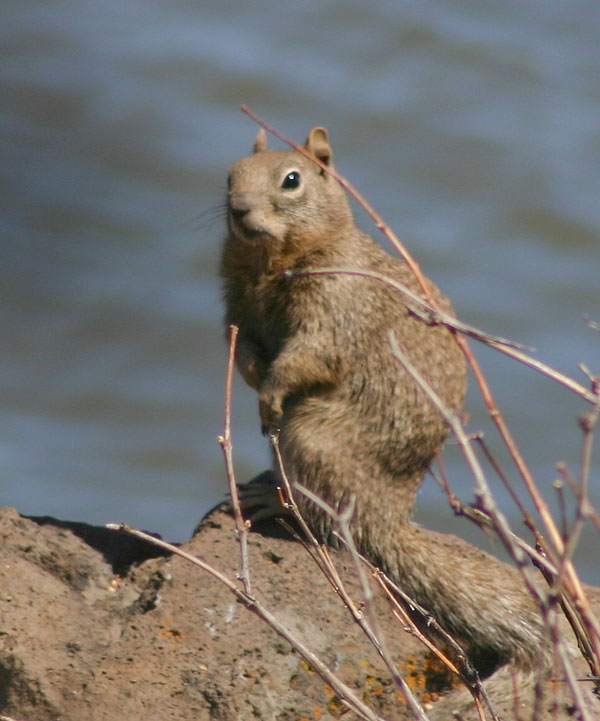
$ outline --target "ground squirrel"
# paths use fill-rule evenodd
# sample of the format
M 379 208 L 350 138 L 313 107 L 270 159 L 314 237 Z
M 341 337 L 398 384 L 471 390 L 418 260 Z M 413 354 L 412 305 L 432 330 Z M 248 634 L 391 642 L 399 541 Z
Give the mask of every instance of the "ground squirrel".
M 388 331 L 393 330 L 403 350 L 452 410 L 461 410 L 466 390 L 466 371 L 462 354 L 446 328 L 428 326 L 409 313 L 401 295 L 375 279 L 346 275 L 286 277 L 284 271 L 333 266 L 383 272 L 420 294 L 414 275 L 403 262 L 389 255 L 357 227 L 345 192 L 333 178 L 300 153 L 268 150 L 265 132 L 258 133 L 252 154 L 231 166 L 228 181 L 228 232 L 221 263 L 226 305 L 225 323 L 239 326 L 238 367 L 246 382 L 257 390 L 263 430 L 280 429 L 280 445 L 286 472 L 339 509 L 354 495 L 356 507 L 351 526 L 360 549 L 391 576 L 463 643 L 482 672 L 506 663 L 530 666 L 539 654 L 542 627 L 540 615 L 514 569 L 456 537 L 426 530 L 411 521 L 418 489 L 429 464 L 448 432 L 441 416 L 390 354 Z M 317 127 L 310 132 L 305 148 L 331 169 L 334 165 L 327 130 Z M 302 512 L 316 531 L 326 539 L 331 531 L 331 520 L 312 504 L 298 499 Z M 450 303 L 431 282 L 429 292 L 442 307 L 450 311 Z

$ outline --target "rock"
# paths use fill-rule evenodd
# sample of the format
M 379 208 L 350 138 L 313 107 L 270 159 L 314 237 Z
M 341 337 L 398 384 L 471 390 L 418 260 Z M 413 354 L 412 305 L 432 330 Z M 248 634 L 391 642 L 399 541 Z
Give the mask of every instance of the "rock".
M 158 549 L 125 535 L 87 525 L 48 518 L 22 518 L 15 509 L 0 509 L 0 713 L 24 721 L 184 720 L 257 720 L 339 719 L 345 709 L 338 697 L 290 645 L 238 601 L 224 585 L 179 557 L 166 556 Z M 276 617 L 313 650 L 379 714 L 399 720 L 412 718 L 386 667 L 301 544 L 291 539 L 288 533 L 273 524 L 249 535 L 252 581 L 257 596 Z M 433 714 L 440 703 L 452 703 L 452 696 L 435 702 L 449 682 L 426 650 L 393 617 L 383 599 L 378 599 L 381 627 L 402 673 Z M 185 548 L 235 580 L 240 556 L 232 519 L 219 507 L 206 517 Z M 357 600 L 361 598 L 349 557 L 343 551 L 330 551 L 342 577 Z

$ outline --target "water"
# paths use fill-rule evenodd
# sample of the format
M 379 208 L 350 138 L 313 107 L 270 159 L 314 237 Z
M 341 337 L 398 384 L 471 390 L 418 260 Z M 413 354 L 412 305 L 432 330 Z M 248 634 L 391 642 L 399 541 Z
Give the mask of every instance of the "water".
M 216 436 L 221 430 L 225 359 L 217 269 L 222 222 L 218 217 L 227 166 L 249 152 L 257 127 L 237 109 L 245 102 L 291 137 L 302 139 L 314 124 L 329 127 L 338 165 L 390 221 L 431 277 L 450 295 L 460 316 L 481 328 L 536 346 L 541 359 L 580 379 L 579 361 L 599 373 L 599 334 L 585 327 L 584 314 L 599 321 L 600 60 L 597 51 L 600 11 L 596 2 L 415 3 L 381 2 L 218 3 L 181 0 L 27 0 L 2 7 L 0 82 L 0 330 L 0 435 L 1 501 L 24 512 L 100 523 L 124 520 L 180 541 L 188 537 L 200 516 L 223 497 L 225 482 Z M 477 351 L 523 452 L 549 498 L 557 460 L 566 460 L 576 472 L 581 454 L 576 416 L 586 408 L 571 393 L 485 348 Z M 258 431 L 255 395 L 237 381 L 234 404 L 234 441 L 238 475 L 242 480 L 266 466 L 268 453 Z M 429 480 L 421 494 L 419 516 L 425 524 L 482 542 L 479 531 L 453 519 L 438 488 Z M 585 581 L 600 583 L 597 534 L 589 530 L 578 558 Z M 469 501 L 472 482 L 451 446 L 448 462 L 456 490 Z M 469 398 L 472 426 L 494 434 L 473 388 Z M 600 504 L 598 453 L 591 476 L 596 504 Z

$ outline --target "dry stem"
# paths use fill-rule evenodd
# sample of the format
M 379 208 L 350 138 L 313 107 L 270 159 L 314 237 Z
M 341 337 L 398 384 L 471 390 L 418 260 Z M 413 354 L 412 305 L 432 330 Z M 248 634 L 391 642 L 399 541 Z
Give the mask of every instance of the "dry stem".
M 223 450 L 233 512 L 240 549 L 240 569 L 238 577 L 242 582 L 247 593 L 251 594 L 251 574 L 248 553 L 248 537 L 249 525 L 242 516 L 241 506 L 233 466 L 231 431 L 231 415 L 233 378 L 238 334 L 239 330 L 237 326 L 231 324 L 230 331 L 229 353 L 226 380 L 224 422 L 224 434 L 216 437 Z

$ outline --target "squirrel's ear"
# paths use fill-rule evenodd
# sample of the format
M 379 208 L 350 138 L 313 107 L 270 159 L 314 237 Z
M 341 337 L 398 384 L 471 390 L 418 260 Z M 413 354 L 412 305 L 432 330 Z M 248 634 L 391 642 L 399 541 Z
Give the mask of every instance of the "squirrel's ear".
M 265 150 L 267 147 L 267 134 L 264 128 L 261 128 L 258 133 L 255 139 L 253 147 L 253 152 L 256 153 Z
M 313 155 L 324 164 L 333 169 L 333 152 L 329 143 L 329 138 L 328 131 L 323 127 L 315 127 L 310 132 L 305 147 Z

